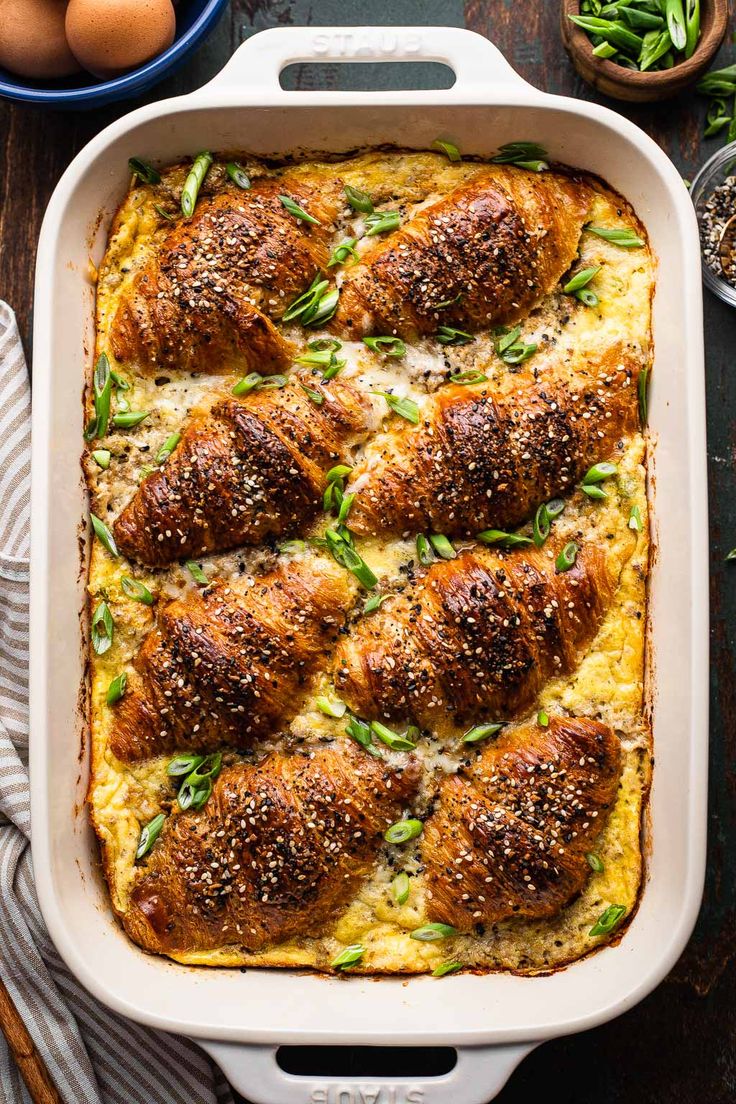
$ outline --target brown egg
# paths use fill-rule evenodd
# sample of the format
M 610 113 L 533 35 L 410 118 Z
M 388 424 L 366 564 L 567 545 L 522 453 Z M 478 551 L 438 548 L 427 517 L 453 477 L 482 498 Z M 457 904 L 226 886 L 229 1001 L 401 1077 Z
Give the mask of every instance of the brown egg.
M 79 71 L 80 66 L 68 46 L 64 28 L 66 0 L 0 0 L 0 65 L 11 72 L 22 76 L 39 79 L 62 77 Z
M 66 15 L 66 36 L 72 51 L 79 62 L 94 75 L 105 78 L 119 74 L 140 65 L 161 53 L 172 43 L 175 35 L 175 14 L 171 0 L 69 0 Z

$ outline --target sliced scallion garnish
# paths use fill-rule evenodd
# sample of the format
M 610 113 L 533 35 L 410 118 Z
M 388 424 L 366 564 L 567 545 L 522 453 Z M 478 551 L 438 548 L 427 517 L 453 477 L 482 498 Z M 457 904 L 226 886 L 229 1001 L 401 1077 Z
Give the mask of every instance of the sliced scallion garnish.
M 504 728 L 506 722 L 496 722 L 494 723 L 486 723 L 475 726 L 467 731 L 462 738 L 462 743 L 471 744 L 480 742 L 496 734 Z
M 389 596 L 385 594 L 374 594 L 367 599 L 363 607 L 363 613 L 366 614 L 373 612 L 378 609 Z
M 423 566 L 427 566 L 434 561 L 434 555 L 428 539 L 424 534 L 418 534 L 416 540 L 416 551 L 418 560 Z
M 375 574 L 345 537 L 340 533 L 329 528 L 325 534 L 328 549 L 335 560 L 353 574 L 366 589 L 372 589 L 377 583 L 377 578 Z
M 640 510 L 638 505 L 634 504 L 631 508 L 629 521 L 628 524 L 629 528 L 639 533 L 643 532 L 643 523 Z
M 511 548 L 531 544 L 533 540 L 528 537 L 495 529 L 488 529 L 477 534 L 475 538 L 482 542 L 491 545 L 499 545 L 505 548 Z
M 142 828 L 135 856 L 136 860 L 140 859 L 148 853 L 159 836 L 166 818 L 164 813 L 160 813 Z
M 456 961 L 450 961 L 439 964 L 432 972 L 432 977 L 443 977 L 457 972 L 463 968 L 463 963 Z
M 112 533 L 106 524 L 93 514 L 91 514 L 91 523 L 95 534 L 105 549 L 115 558 L 119 558 L 119 553 Z
M 213 784 L 220 772 L 222 764 L 222 752 L 216 752 L 206 757 L 199 763 L 185 776 L 177 796 L 177 802 L 182 811 L 189 809 L 200 809 L 207 801 L 212 792 Z
M 559 573 L 565 572 L 573 567 L 576 561 L 579 550 L 579 546 L 576 542 L 572 541 L 566 544 L 557 556 L 555 563 L 556 571 Z
M 409 751 L 416 749 L 416 743 L 407 737 L 407 735 L 400 735 L 380 722 L 374 720 L 371 723 L 371 731 L 378 739 L 392 750 L 399 751 Z
M 407 902 L 410 892 L 410 879 L 406 872 L 401 871 L 393 880 L 391 884 L 391 889 L 392 895 L 397 904 L 402 905 Z
M 106 600 L 103 599 L 99 602 L 92 615 L 91 628 L 91 638 L 93 649 L 97 655 L 103 655 L 110 649 L 114 636 L 114 623 L 111 612 Z
M 176 221 L 177 215 L 173 213 L 167 211 L 159 204 L 153 204 L 153 208 L 159 216 L 167 221 Z
M 287 211 L 296 218 L 314 225 L 321 225 L 320 220 L 310 214 L 290 197 L 286 195 L 279 195 L 279 200 Z
M 143 182 L 149 184 L 156 184 L 160 182 L 161 177 L 158 171 L 148 162 L 140 158 L 132 157 L 128 161 L 129 169 L 133 175 Z
M 331 698 L 324 696 L 319 696 L 315 699 L 315 703 L 320 712 L 328 716 L 339 719 L 344 716 L 347 710 L 346 704 L 339 699 Z
M 445 345 L 451 345 L 455 346 L 462 345 L 472 342 L 475 338 L 471 334 L 453 327 L 441 325 L 439 326 L 435 336 L 438 343 Z
M 389 336 L 374 336 L 363 338 L 363 343 L 374 352 L 381 353 L 386 356 L 398 358 L 406 355 L 406 345 L 400 338 Z
M 626 906 L 612 904 L 603 912 L 589 932 L 589 936 L 596 936 L 608 934 L 616 928 L 627 912 Z
M 170 777 L 177 778 L 182 778 L 188 775 L 204 762 L 205 757 L 194 753 L 186 753 L 172 759 L 167 766 L 167 773 Z
M 248 393 L 258 387 L 262 382 L 264 377 L 259 373 L 255 372 L 251 372 L 240 380 L 232 389 L 231 393 L 235 396 L 241 396 Z
M 344 495 L 340 504 L 337 519 L 339 523 L 346 523 L 350 510 L 356 497 L 355 493 L 350 493 Z
M 533 523 L 533 538 L 534 542 L 537 547 L 542 547 L 549 535 L 552 521 L 564 511 L 564 501 L 560 499 L 554 499 L 542 504 L 537 509 Z
M 595 226 L 591 224 L 587 224 L 585 229 L 611 243 L 623 248 L 637 248 L 642 247 L 646 244 L 643 239 L 637 235 L 629 228 L 618 228 L 599 226 Z
M 396 822 L 389 826 L 384 833 L 384 838 L 388 843 L 397 844 L 402 844 L 418 837 L 423 832 L 423 822 L 414 818 L 408 818 Z
M 589 865 L 594 872 L 601 873 L 604 871 L 604 865 L 599 855 L 595 853 L 589 852 L 585 856 Z
M 362 958 L 365 953 L 365 948 L 359 944 L 354 944 L 344 948 L 335 958 L 331 963 L 332 968 L 344 970 L 356 965 Z
M 649 369 L 645 366 L 639 373 L 637 389 L 640 421 L 642 428 L 646 427 L 648 419 L 648 391 Z
M 520 340 L 521 328 L 517 326 L 497 336 L 495 343 L 496 350 L 501 359 L 508 365 L 515 366 L 522 363 L 534 354 L 538 347 L 537 343 L 527 343 Z
M 373 236 L 378 234 L 396 230 L 400 227 L 400 216 L 398 211 L 386 211 L 384 212 L 375 212 L 366 216 L 365 220 L 365 224 L 367 228 L 366 236 Z
M 397 396 L 388 392 L 380 391 L 374 391 L 373 394 L 383 397 L 391 410 L 406 420 L 415 425 L 419 424 L 419 408 L 416 402 L 409 398 Z
M 564 294 L 571 294 L 587 286 L 590 282 L 601 270 L 601 266 L 591 266 L 578 271 L 563 287 Z
M 450 375 L 449 382 L 454 384 L 463 385 L 474 385 L 480 383 L 487 382 L 488 378 L 485 374 L 477 370 L 472 369 L 467 371 L 456 372 Z
M 501 164 L 512 164 L 516 166 L 539 172 L 548 168 L 546 148 L 534 142 L 519 142 L 506 143 L 499 148 L 499 152 L 490 160 L 494 163 Z
M 251 181 L 247 174 L 240 164 L 236 162 L 229 162 L 226 166 L 226 171 L 229 178 L 241 189 L 246 190 L 251 187 Z
M 177 431 L 169 436 L 156 454 L 156 463 L 160 465 L 164 463 L 171 455 L 181 440 L 181 432 Z
M 350 207 L 359 212 L 366 214 L 372 214 L 374 211 L 374 206 L 371 197 L 366 193 L 347 184 L 344 188 L 345 195 Z
M 107 435 L 110 416 L 111 397 L 113 378 L 107 355 L 103 352 L 99 357 L 96 363 L 93 375 L 93 384 L 95 415 L 95 427 L 94 436 L 102 438 Z
M 111 459 L 111 454 L 109 450 L 103 449 L 93 450 L 91 455 L 96 464 L 103 470 L 107 470 L 109 467 Z
M 457 162 L 461 160 L 461 155 L 458 147 L 454 144 L 448 141 L 440 139 L 436 139 L 431 144 L 433 148 L 446 154 L 446 155 L 451 162 Z
M 323 405 L 326 397 L 320 392 L 302 383 L 299 384 L 301 388 L 310 400 L 316 405 Z
M 549 726 L 550 719 L 548 714 L 545 710 L 540 710 L 537 715 L 537 721 L 540 726 L 545 728 Z
M 108 688 L 106 696 L 106 701 L 108 705 L 112 705 L 119 701 L 124 695 L 127 683 L 127 676 L 126 672 L 122 672 L 111 681 Z
M 423 925 L 410 933 L 410 938 L 424 942 L 434 942 L 449 938 L 457 934 L 457 929 L 450 925 L 436 922 Z
M 597 500 L 606 500 L 608 497 L 607 493 L 598 485 L 582 485 L 581 489 L 590 499 Z
M 345 729 L 346 734 L 362 747 L 370 754 L 375 757 L 381 757 L 379 750 L 373 746 L 370 724 L 356 717 L 351 717 Z
M 357 261 L 359 256 L 355 247 L 357 243 L 358 238 L 347 238 L 334 249 L 327 263 L 327 268 L 340 264 L 345 264 L 349 257 Z
M 111 421 L 112 425 L 116 428 L 126 429 L 135 427 L 149 417 L 150 411 L 126 411 L 113 414 Z
M 181 197 L 181 207 L 183 215 L 188 219 L 193 215 L 199 192 L 206 176 L 213 161 L 213 155 L 208 151 L 204 151 L 197 155 L 186 179 Z
M 614 463 L 608 462 L 599 462 L 592 466 L 587 472 L 583 479 L 583 485 L 589 485 L 599 483 L 617 474 L 618 468 Z
M 429 539 L 431 545 L 435 553 L 441 558 L 447 560 L 451 560 L 457 557 L 457 553 L 449 539 L 444 534 L 430 534 Z
M 150 591 L 143 584 L 127 575 L 123 575 L 120 580 L 121 588 L 128 598 L 146 605 L 152 606 L 154 602 L 154 598 Z
M 198 585 L 205 586 L 209 586 L 209 580 L 207 576 L 200 566 L 194 561 L 189 560 L 185 562 L 185 566 L 194 580 Z

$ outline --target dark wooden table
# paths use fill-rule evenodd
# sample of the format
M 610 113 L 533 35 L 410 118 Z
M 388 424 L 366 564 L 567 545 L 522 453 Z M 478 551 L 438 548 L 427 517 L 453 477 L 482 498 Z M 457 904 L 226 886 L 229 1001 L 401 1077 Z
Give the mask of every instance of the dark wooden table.
M 736 564 L 724 564 L 724 556 L 736 543 L 736 314 L 706 292 L 705 301 L 707 369 L 711 571 L 711 762 L 708 878 L 702 912 L 690 944 L 670 976 L 649 998 L 623 1017 L 596 1030 L 541 1046 L 525 1061 L 498 1099 L 501 1104 L 526 1104 L 534 1098 L 553 1104 L 718 1104 L 732 1104 L 736 1097 L 736 665 L 734 658 L 736 615 Z M 191 90 L 212 76 L 246 35 L 270 26 L 387 23 L 465 25 L 493 39 L 524 78 L 546 90 L 594 100 L 595 94 L 576 77 L 560 44 L 557 0 L 361 0 L 235 0 L 215 33 L 182 74 L 154 88 L 148 100 Z M 0 295 L 15 307 L 28 345 L 32 314 L 33 259 L 43 211 L 60 174 L 79 149 L 104 126 L 139 103 L 116 105 L 94 112 L 57 114 L 1 102 L 0 129 L 5 153 L 0 174 Z M 691 94 L 652 108 L 611 103 L 653 136 L 672 158 L 686 178 L 691 177 L 716 145 L 701 140 L 704 103 Z M 318 73 L 296 72 L 296 86 L 355 87 L 392 81 L 397 88 L 408 79 L 400 66 L 323 66 Z M 730 31 L 719 60 L 722 65 L 735 61 L 736 52 Z M 429 84 L 438 74 L 428 66 L 421 79 Z M 680 522 L 685 529 L 690 521 L 684 512 Z

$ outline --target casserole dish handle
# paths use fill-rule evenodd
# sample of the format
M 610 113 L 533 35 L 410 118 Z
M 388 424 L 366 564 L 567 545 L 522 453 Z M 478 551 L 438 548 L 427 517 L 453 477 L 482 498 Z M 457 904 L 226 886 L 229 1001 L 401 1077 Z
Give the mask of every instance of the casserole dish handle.
M 195 1040 L 219 1066 L 230 1084 L 253 1104 L 487 1104 L 496 1097 L 520 1062 L 538 1043 L 529 1043 L 500 1046 L 456 1048 L 457 1062 L 450 1071 L 439 1076 L 423 1077 L 335 1077 L 324 1075 L 295 1076 L 282 1070 L 277 1061 L 277 1047 Z
M 456 79 L 452 88 L 443 91 L 448 101 L 464 98 L 470 90 L 481 87 L 486 91 L 494 87 L 531 88 L 513 69 L 495 46 L 480 34 L 459 28 L 386 26 L 382 27 L 305 27 L 273 28 L 261 32 L 244 42 L 208 86 L 213 89 L 256 87 L 261 93 L 268 91 L 272 103 L 274 90 L 282 96 L 285 102 L 292 102 L 302 93 L 279 88 L 279 75 L 288 65 L 296 63 L 345 62 L 435 62 L 446 65 L 454 72 Z M 345 94 L 337 91 L 326 91 L 318 94 L 327 97 Z M 541 94 L 534 90 L 537 101 Z

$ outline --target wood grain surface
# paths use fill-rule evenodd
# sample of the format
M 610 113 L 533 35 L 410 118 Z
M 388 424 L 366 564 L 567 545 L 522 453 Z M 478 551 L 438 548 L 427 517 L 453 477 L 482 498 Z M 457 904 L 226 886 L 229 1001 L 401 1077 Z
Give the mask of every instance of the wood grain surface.
M 711 574 L 711 762 L 708 875 L 702 912 L 694 935 L 675 970 L 653 994 L 626 1015 L 591 1032 L 541 1045 L 521 1066 L 498 1098 L 499 1104 L 525 1104 L 534 1099 L 556 1104 L 732 1104 L 736 1097 L 736 807 L 736 563 L 726 564 L 723 557 L 736 543 L 736 313 L 705 292 L 707 367 Z M 75 153 L 106 124 L 141 102 L 194 89 L 212 76 L 246 35 L 270 26 L 293 25 L 435 23 L 469 27 L 492 39 L 523 77 L 544 90 L 605 102 L 575 74 L 560 42 L 558 0 L 355 0 L 234 0 L 218 28 L 183 73 L 159 85 L 144 99 L 91 112 L 54 113 L 0 101 L 0 133 L 5 153 L 0 171 L 0 295 L 16 308 L 27 344 L 31 325 L 33 261 L 43 210 L 60 175 Z M 608 104 L 640 125 L 666 150 L 686 178 L 691 178 L 720 140 L 702 141 L 704 101 L 690 93 L 662 105 Z M 409 79 L 402 66 L 300 66 L 289 78 L 294 87 L 356 87 L 371 83 L 399 87 Z M 717 65 L 735 61 L 733 15 Z M 437 79 L 436 67 L 426 67 L 422 82 Z M 690 521 L 684 512 L 680 522 L 685 529 Z M 669 918 L 661 917 L 664 935 Z

